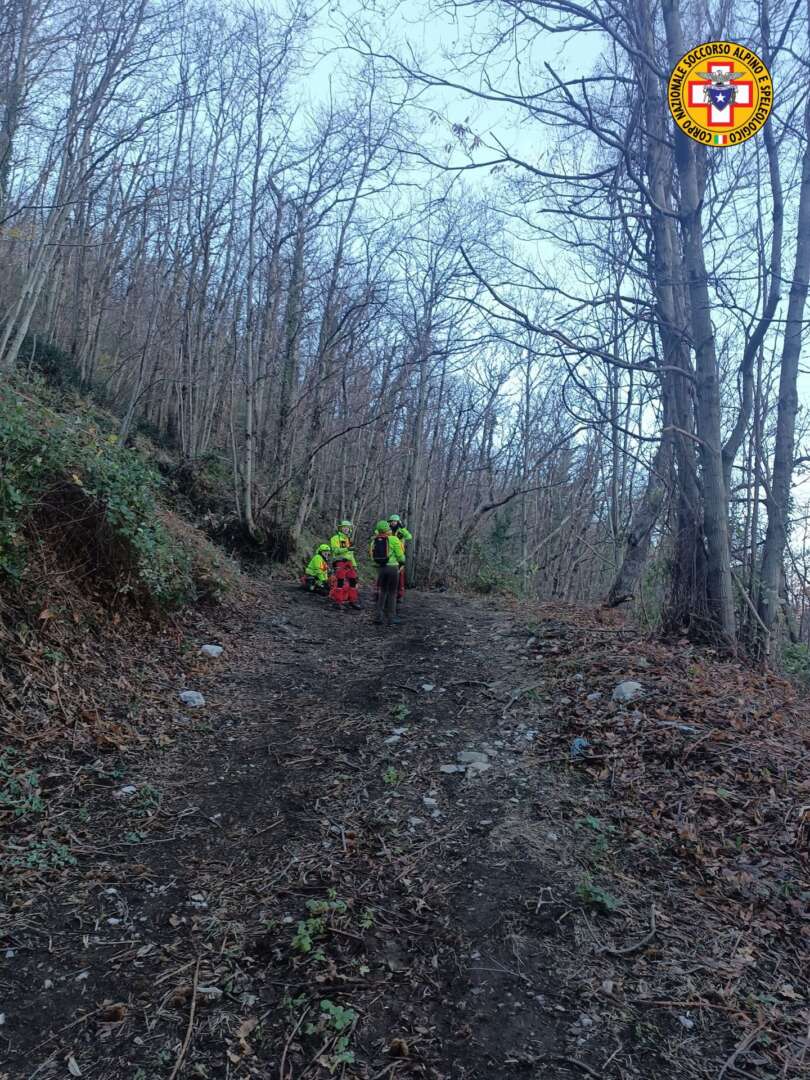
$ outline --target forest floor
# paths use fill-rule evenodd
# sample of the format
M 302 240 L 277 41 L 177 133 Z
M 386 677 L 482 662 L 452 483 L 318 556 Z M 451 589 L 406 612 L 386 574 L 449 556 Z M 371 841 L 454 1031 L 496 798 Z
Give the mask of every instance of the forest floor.
M 251 584 L 238 601 L 188 616 L 169 632 L 87 657 L 85 717 L 60 728 L 66 690 L 57 686 L 47 724 L 5 731 L 7 744 L 37 755 L 48 820 L 34 835 L 33 810 L 6 813 L 5 906 L 0 912 L 0 1077 L 7 1080 L 80 1076 L 101 1080 L 364 1078 L 474 1080 L 797 1078 L 810 1075 L 810 1003 L 808 999 L 810 733 L 806 710 L 790 685 L 678 645 L 665 646 L 593 611 L 528 607 L 438 593 L 410 593 L 399 628 L 374 627 L 367 612 L 340 614 L 288 584 Z M 201 690 L 207 703 L 194 711 L 177 704 L 180 689 Z M 640 695 L 626 704 L 611 699 L 623 680 L 637 680 Z M 196 655 L 204 641 L 225 646 L 218 660 Z M 479 763 L 456 772 L 462 752 L 475 752 Z

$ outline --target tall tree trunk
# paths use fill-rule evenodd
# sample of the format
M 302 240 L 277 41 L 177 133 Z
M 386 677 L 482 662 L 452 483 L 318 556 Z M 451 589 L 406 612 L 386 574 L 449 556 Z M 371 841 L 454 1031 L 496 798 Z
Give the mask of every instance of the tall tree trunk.
M 676 128 L 673 132 L 676 165 L 680 188 L 680 214 L 689 300 L 689 314 L 697 380 L 695 411 L 703 494 L 703 526 L 706 542 L 707 597 L 711 626 L 707 627 L 708 636 L 732 652 L 736 643 L 736 626 L 729 543 L 728 500 L 722 461 L 720 384 L 703 243 L 702 210 L 705 182 L 706 150 Z M 685 51 L 678 0 L 663 0 L 663 13 L 670 59 L 673 65 Z
M 292 397 L 298 366 L 298 352 L 304 284 L 304 264 L 306 229 L 306 212 L 303 205 L 298 208 L 293 256 L 284 317 L 281 372 L 273 458 L 274 470 L 280 469 L 289 427 Z
M 804 117 L 806 139 L 803 156 L 797 228 L 797 241 L 794 272 L 789 295 L 780 368 L 779 393 L 772 476 L 767 498 L 768 521 L 763 554 L 758 612 L 768 632 L 772 631 L 778 617 L 780 584 L 790 521 L 791 485 L 795 451 L 795 426 L 798 407 L 797 379 L 801 351 L 803 322 L 810 278 L 810 98 L 807 99 Z
M 14 4 L 14 26 L 10 17 L 4 32 L 13 38 L 14 59 L 2 85 L 2 118 L 0 122 L 0 226 L 5 219 L 14 140 L 18 129 L 25 91 L 28 64 L 30 60 L 29 50 L 33 25 L 33 0 L 18 0 Z
M 651 198 L 650 217 L 652 236 L 651 276 L 656 300 L 655 315 L 661 342 L 661 390 L 665 435 L 671 432 L 675 482 L 675 505 L 669 593 L 665 605 L 663 621 L 666 632 L 682 633 L 705 613 L 705 560 L 701 515 L 701 496 L 697 475 L 694 428 L 693 370 L 688 347 L 687 310 L 680 240 L 675 224 L 673 181 L 674 166 L 661 84 L 649 62 L 655 55 L 655 40 L 648 0 L 641 0 L 637 8 L 639 22 L 638 33 L 642 51 L 638 66 L 647 139 L 646 167 Z M 635 544 L 628 549 L 631 560 L 630 569 L 638 580 L 643 570 L 644 549 Z M 616 595 L 636 587 L 620 569 L 617 579 L 621 584 Z M 646 506 L 639 508 L 647 516 L 658 501 L 654 489 Z M 643 522 L 638 536 L 646 535 Z M 652 476 L 650 481 L 655 488 L 657 478 Z
M 662 434 L 655 457 L 652 463 L 646 488 L 633 516 L 626 542 L 626 547 L 621 565 L 611 586 L 606 602 L 608 606 L 614 607 L 631 599 L 634 595 L 646 563 L 653 531 L 660 514 L 666 493 L 672 465 L 672 433 L 666 429 Z

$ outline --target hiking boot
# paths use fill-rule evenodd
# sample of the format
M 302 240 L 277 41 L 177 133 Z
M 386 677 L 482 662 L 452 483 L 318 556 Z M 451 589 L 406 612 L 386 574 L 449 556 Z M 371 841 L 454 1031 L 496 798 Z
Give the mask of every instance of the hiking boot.
M 362 603 L 358 602 L 352 602 L 350 606 L 354 609 L 359 610 L 363 610 L 363 606 Z
M 389 621 L 389 625 L 396 625 L 400 624 L 402 620 L 398 615 L 394 615 Z
M 372 622 L 376 625 L 382 625 L 383 623 L 383 618 L 380 616 L 377 616 L 373 617 Z

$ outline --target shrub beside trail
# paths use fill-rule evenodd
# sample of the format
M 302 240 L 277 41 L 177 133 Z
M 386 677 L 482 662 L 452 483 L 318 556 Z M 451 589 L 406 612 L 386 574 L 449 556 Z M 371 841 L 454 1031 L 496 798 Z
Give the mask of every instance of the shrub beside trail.
M 224 556 L 185 529 L 160 504 L 161 477 L 137 451 L 120 446 L 107 417 L 87 407 L 67 416 L 51 409 L 26 386 L 25 391 L 10 384 L 0 388 L 0 578 L 4 592 L 17 592 L 21 598 L 36 584 L 38 556 L 48 552 L 63 572 L 77 580 L 106 605 L 115 606 L 125 602 L 154 610 L 171 610 L 223 590 L 228 571 Z

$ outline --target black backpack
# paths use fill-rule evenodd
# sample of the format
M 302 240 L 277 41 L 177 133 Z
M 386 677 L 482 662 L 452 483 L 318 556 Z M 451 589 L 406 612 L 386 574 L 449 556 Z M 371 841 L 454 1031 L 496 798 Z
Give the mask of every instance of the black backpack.
M 379 566 L 387 565 L 389 558 L 389 538 L 385 535 L 379 535 L 374 538 L 372 549 L 372 560 Z

